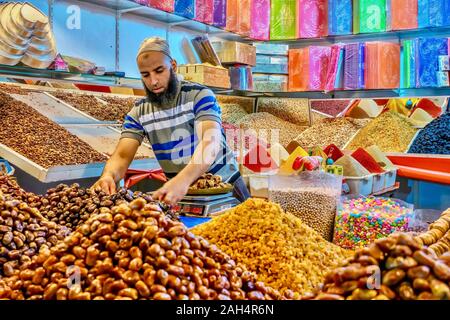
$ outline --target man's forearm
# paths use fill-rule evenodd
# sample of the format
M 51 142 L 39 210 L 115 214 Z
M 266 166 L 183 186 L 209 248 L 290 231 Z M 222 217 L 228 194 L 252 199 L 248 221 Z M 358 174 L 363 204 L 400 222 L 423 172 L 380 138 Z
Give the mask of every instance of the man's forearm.
M 102 176 L 109 176 L 113 178 L 116 183 L 120 181 L 120 180 L 124 178 L 128 166 L 125 165 L 123 160 L 121 159 L 117 159 L 111 158 L 107 162 L 103 171 Z

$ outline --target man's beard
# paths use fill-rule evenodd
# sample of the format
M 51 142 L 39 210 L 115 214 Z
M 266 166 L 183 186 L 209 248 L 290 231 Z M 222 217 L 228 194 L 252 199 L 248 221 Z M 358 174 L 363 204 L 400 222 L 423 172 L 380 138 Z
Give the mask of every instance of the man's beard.
M 144 85 L 145 90 L 147 95 L 150 102 L 153 103 L 157 104 L 163 107 L 170 104 L 176 96 L 178 87 L 178 85 L 177 87 L 178 81 L 176 73 L 172 70 L 170 72 L 170 77 L 167 90 L 160 94 L 156 94 L 149 90 L 145 84 Z

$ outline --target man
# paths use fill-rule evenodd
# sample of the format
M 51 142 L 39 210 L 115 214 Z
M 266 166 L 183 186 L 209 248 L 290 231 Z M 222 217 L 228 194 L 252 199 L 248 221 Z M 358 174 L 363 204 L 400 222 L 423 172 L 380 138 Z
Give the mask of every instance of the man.
M 179 80 L 176 75 L 177 63 L 171 56 L 169 46 L 165 40 L 158 38 L 149 38 L 142 43 L 137 56 L 137 62 L 143 81 L 147 96 L 134 107 L 125 118 L 120 141 L 114 153 L 108 161 L 102 175 L 95 185 L 110 194 L 115 193 L 117 184 L 124 176 L 144 136 L 148 137 L 157 159 L 166 175 L 171 179 L 153 194 L 153 198 L 173 205 L 180 201 L 186 194 L 190 185 L 206 172 L 219 175 L 227 182 L 234 184 L 234 195 L 242 202 L 250 196 L 240 174 L 233 154 L 227 144 L 221 125 L 221 112 L 213 93 L 204 86 Z

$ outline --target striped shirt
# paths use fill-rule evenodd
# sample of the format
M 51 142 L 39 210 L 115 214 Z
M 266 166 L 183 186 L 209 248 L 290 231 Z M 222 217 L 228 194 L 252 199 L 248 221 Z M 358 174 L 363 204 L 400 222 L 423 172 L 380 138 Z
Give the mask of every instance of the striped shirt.
M 177 95 L 172 104 L 168 106 L 161 106 L 150 102 L 148 98 L 142 100 L 135 105 L 125 118 L 122 129 L 121 138 L 133 138 L 142 143 L 144 136 L 148 137 L 156 157 L 164 172 L 170 176 L 179 173 L 189 162 L 198 143 L 198 138 L 195 131 L 195 123 L 206 120 L 215 121 L 221 124 L 221 110 L 212 91 L 202 85 L 184 81 L 180 81 L 177 87 Z M 232 183 L 238 174 L 238 166 L 233 153 L 227 144 L 223 129 L 222 128 L 221 151 L 207 172 L 221 176 L 225 181 L 230 179 Z

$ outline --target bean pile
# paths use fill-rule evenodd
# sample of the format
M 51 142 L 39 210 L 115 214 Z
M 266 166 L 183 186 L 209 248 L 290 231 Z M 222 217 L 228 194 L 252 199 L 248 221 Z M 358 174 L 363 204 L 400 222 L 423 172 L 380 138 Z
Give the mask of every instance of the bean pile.
M 334 226 L 337 207 L 337 196 L 326 190 L 319 190 L 315 188 L 302 188 L 302 190 L 289 189 L 281 190 L 270 190 L 269 193 L 271 201 L 279 203 L 284 210 L 291 213 L 300 219 L 310 227 L 320 234 L 326 240 L 331 241 L 333 236 Z
M 72 165 L 99 162 L 103 162 L 107 160 L 105 156 L 96 151 L 86 143 L 63 128 L 53 122 L 29 106 L 1 92 L 0 93 L 0 111 L 2 115 L 0 118 L 0 143 L 5 145 L 43 167 L 46 168 L 59 165 Z
M 249 114 L 244 110 L 244 108 L 239 105 L 235 104 L 221 104 L 222 118 L 223 123 L 235 124 L 242 118 Z
M 119 98 L 101 96 L 101 100 L 108 99 L 107 104 L 103 104 L 99 99 L 93 95 L 85 94 L 77 94 L 59 91 L 51 94 L 59 99 L 80 110 L 101 121 L 123 121 L 124 117 L 131 109 L 134 103 L 133 99 L 127 100 Z
M 309 126 L 309 110 L 308 99 L 288 98 L 261 98 L 258 103 L 258 112 L 266 112 L 271 114 L 280 119 L 302 126 Z
M 354 136 L 356 132 L 370 122 L 369 120 L 346 118 L 325 118 L 315 123 L 309 128 L 304 131 L 294 139 L 304 148 L 307 149 L 311 149 L 317 146 L 323 148 L 331 144 L 335 144 L 338 148 L 343 148 L 348 141 Z
M 211 221 L 193 228 L 192 232 L 216 244 L 238 262 L 248 267 L 250 271 L 255 272 L 259 281 L 263 281 L 269 285 L 283 292 L 292 289 L 295 293 L 295 297 L 312 290 L 322 283 L 326 273 L 339 265 L 341 261 L 348 257 L 350 253 L 326 241 L 316 232 L 290 213 L 284 212 L 280 205 L 259 199 L 249 199 L 244 203 L 215 218 Z
M 303 131 L 308 127 L 297 125 L 279 118 L 267 112 L 259 112 L 257 113 L 250 114 L 240 119 L 237 123 L 245 129 L 251 129 L 255 131 L 255 133 L 259 139 L 264 140 L 268 143 L 279 143 L 284 146 L 286 146 Z
M 29 207 L 25 202 L 17 200 L 6 200 L 0 194 L 0 275 L 11 276 L 16 268 L 21 264 L 30 261 L 32 257 L 38 253 L 40 247 L 45 245 L 51 247 L 64 238 L 70 231 L 52 222 L 44 220 L 38 209 Z
M 5 92 L 3 93 L 22 95 L 28 95 L 29 91 L 24 89 L 17 85 L 11 85 L 0 83 L 0 91 Z
M 18 299 L 99 300 L 123 299 L 127 300 L 146 299 L 164 300 L 211 299 L 227 300 L 234 299 L 246 299 L 259 300 L 284 298 L 277 291 L 256 280 L 254 275 L 240 267 L 227 255 L 201 237 L 197 237 L 190 232 L 180 223 L 167 219 L 157 206 L 146 204 L 145 199 L 136 199 L 128 205 L 123 204 L 112 209 L 103 208 L 99 214 L 95 215 L 62 242 L 49 249 L 44 247 L 32 260 L 24 263 L 21 267 L 10 270 L 10 276 L 0 280 L 0 298 Z
M 447 113 L 429 123 L 424 129 L 420 131 L 408 152 L 408 153 L 431 154 L 450 154 L 450 113 Z
M 334 300 L 432 300 L 442 299 L 450 300 L 450 253 L 448 252 L 439 258 L 429 248 L 421 247 L 410 235 L 400 233 L 376 241 L 368 247 L 358 250 L 353 257 L 342 267 L 336 269 L 327 274 L 322 291 L 306 296 L 305 299 Z
M 247 113 L 252 113 L 253 111 L 254 102 L 254 98 L 243 97 L 231 96 L 221 95 L 217 95 L 216 98 L 217 98 L 217 102 L 222 106 L 224 104 L 238 105 Z
M 360 130 L 346 148 L 348 150 L 355 150 L 360 147 L 365 148 L 369 147 L 373 145 L 378 145 L 383 152 L 406 152 L 409 145 L 417 131 L 405 117 L 395 112 L 388 111 L 373 120 L 366 126 Z
M 438 255 L 440 255 L 450 250 L 450 209 L 448 209 L 434 222 L 430 225 L 428 231 L 417 236 L 415 240 L 420 244 L 426 245 Z
M 335 117 L 340 113 L 350 104 L 351 100 L 343 100 L 332 99 L 328 100 L 312 100 L 311 103 L 311 108 L 320 112 L 331 115 L 331 116 Z

